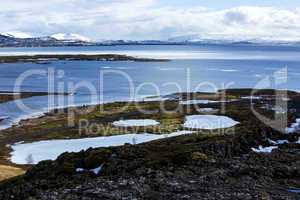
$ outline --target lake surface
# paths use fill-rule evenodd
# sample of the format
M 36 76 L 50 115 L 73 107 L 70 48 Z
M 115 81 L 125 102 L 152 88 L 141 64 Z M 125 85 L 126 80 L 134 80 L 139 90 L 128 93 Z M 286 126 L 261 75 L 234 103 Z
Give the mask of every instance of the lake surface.
M 120 61 L 116 62 L 108 61 L 52 61 L 48 64 L 42 63 L 20 63 L 0 64 L 0 91 L 12 91 L 19 86 L 22 91 L 45 92 L 72 92 L 74 96 L 34 97 L 21 101 L 28 109 L 21 108 L 14 102 L 0 104 L 0 116 L 8 116 L 9 119 L 0 122 L 0 129 L 7 128 L 13 123 L 23 118 L 38 116 L 52 108 L 73 105 L 81 105 L 131 99 L 140 99 L 146 96 L 168 94 L 175 92 L 194 91 L 214 91 L 225 87 L 236 88 L 246 87 L 300 90 L 300 47 L 233 46 L 219 45 L 187 46 L 168 45 L 162 46 L 158 45 L 150 46 L 135 45 L 125 46 L 83 47 L 20 48 L 0 48 L 0 55 L 22 55 L 45 54 L 84 54 L 113 53 L 152 58 L 164 58 L 173 59 L 169 62 L 142 62 Z M 49 78 L 53 72 L 54 79 Z

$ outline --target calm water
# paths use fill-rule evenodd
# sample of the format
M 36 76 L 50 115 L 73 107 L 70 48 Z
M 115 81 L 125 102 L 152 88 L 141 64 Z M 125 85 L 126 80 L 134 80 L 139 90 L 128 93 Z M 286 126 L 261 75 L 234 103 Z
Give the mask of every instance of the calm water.
M 34 73 L 26 78 L 19 85 L 23 91 L 47 91 L 53 85 L 49 83 L 48 75 L 54 72 L 54 79 L 53 91 L 75 92 L 74 96 L 67 98 L 62 96 L 53 98 L 43 97 L 36 97 L 23 100 L 24 104 L 31 109 L 26 111 L 18 107 L 15 102 L 0 104 L 0 115 L 8 116 L 9 120 L 0 121 L 0 128 L 5 128 L 20 119 L 46 112 L 49 108 L 121 100 L 126 100 L 130 97 L 137 99 L 145 96 L 172 93 L 182 91 L 213 91 L 226 85 L 232 88 L 247 87 L 266 87 L 270 88 L 300 90 L 300 47 L 270 47 L 214 46 L 173 46 L 125 46 L 103 47 L 74 47 L 52 48 L 6 48 L 0 49 L 0 55 L 46 54 L 63 53 L 74 54 L 117 53 L 143 57 L 162 58 L 171 58 L 171 62 L 133 62 L 129 61 L 115 62 L 89 61 L 53 61 L 49 64 L 18 63 L 10 64 L 0 64 L 0 91 L 13 91 L 19 76 L 26 72 Z M 130 90 L 132 84 L 135 95 L 131 95 Z M 75 90 L 70 89 L 75 85 L 79 87 Z M 99 76 L 102 71 L 103 77 Z

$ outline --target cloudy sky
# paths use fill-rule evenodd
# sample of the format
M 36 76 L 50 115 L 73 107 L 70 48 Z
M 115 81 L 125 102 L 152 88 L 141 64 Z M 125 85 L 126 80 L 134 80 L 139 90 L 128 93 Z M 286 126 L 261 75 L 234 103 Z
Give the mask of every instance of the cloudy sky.
M 39 36 L 50 35 L 58 33 L 77 33 L 95 40 L 106 39 L 131 39 L 135 40 L 148 39 L 165 39 L 183 36 L 217 39 L 249 39 L 300 40 L 300 1 L 296 0 L 232 0 L 228 1 L 224 0 L 178 0 L 25 0 L 2 0 L 0 7 L 0 33 L 23 33 L 34 36 Z

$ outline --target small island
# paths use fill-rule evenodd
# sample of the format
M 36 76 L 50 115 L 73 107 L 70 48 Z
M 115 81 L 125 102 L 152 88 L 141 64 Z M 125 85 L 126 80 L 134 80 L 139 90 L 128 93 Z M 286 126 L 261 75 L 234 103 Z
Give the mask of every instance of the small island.
M 124 55 L 112 54 L 94 54 L 96 55 L 77 54 L 71 55 L 73 54 L 54 54 L 52 55 L 30 55 L 4 56 L 0 56 L 0 63 L 7 63 L 26 62 L 30 62 L 44 64 L 48 64 L 52 61 L 65 61 L 63 60 L 72 61 L 79 61 L 77 60 L 86 61 L 126 61 L 147 62 L 163 62 L 170 61 L 167 59 L 162 59 L 142 58 Z

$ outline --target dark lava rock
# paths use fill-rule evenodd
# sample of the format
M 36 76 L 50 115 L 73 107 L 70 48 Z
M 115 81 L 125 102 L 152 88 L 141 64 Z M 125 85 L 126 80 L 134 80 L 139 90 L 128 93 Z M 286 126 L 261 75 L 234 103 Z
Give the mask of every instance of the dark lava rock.
M 300 145 L 293 144 L 284 146 L 270 154 L 258 154 L 250 151 L 250 147 L 256 140 L 256 135 L 246 136 L 218 136 L 206 138 L 200 135 L 193 135 L 167 139 L 146 144 L 136 145 L 127 145 L 123 147 L 91 149 L 77 153 L 64 153 L 55 161 L 43 161 L 28 171 L 26 175 L 4 182 L 0 186 L 0 199 L 37 199 L 52 200 L 61 199 L 65 200 L 82 199 L 90 200 L 95 199 L 131 199 L 210 199 L 240 199 L 244 200 L 253 199 L 299 199 L 299 193 L 288 192 L 288 188 L 300 188 Z M 76 168 L 92 169 L 103 164 L 103 168 L 98 175 L 86 171 L 82 172 L 76 172 Z

